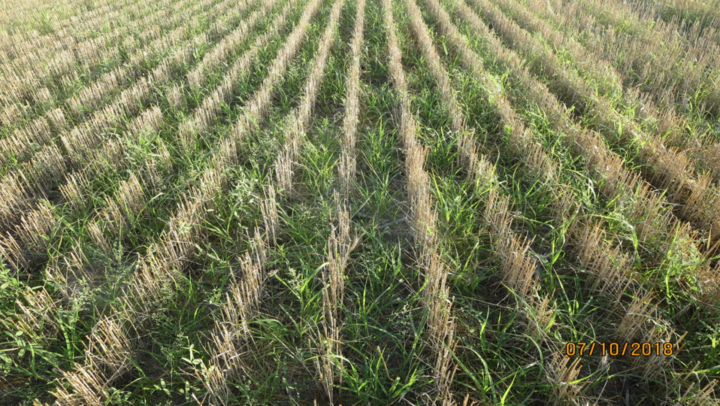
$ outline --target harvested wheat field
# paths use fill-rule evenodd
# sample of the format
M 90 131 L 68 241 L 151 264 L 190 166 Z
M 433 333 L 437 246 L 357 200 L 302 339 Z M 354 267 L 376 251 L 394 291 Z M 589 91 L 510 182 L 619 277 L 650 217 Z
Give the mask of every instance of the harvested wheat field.
M 720 211 L 720 3 L 715 0 L 7 0 L 0 2 L 0 405 L 720 405 Z

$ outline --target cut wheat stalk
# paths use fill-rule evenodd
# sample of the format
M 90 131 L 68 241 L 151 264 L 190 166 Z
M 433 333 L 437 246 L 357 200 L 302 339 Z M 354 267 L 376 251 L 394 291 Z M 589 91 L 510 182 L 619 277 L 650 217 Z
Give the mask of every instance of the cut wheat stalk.
M 364 21 L 364 17 L 366 3 L 365 0 L 358 0 L 356 7 L 356 13 L 352 41 L 350 46 L 352 55 L 351 54 L 352 61 L 347 78 L 346 91 L 345 114 L 343 120 L 343 138 L 341 142 L 341 155 L 338 167 L 338 171 L 346 192 L 349 191 L 352 179 L 354 179 L 356 171 L 356 134 L 360 111 L 359 99 L 360 87 L 360 70 L 361 48 L 363 41 Z
M 643 2 L 631 1 L 632 10 L 642 18 L 652 18 L 657 21 L 662 20 L 674 26 L 677 25 L 686 38 L 690 41 L 701 39 L 700 34 L 701 32 L 703 37 L 713 39 L 720 45 L 720 13 L 717 8 L 712 3 L 708 4 L 695 0 L 660 0 L 652 4 Z
M 437 223 L 437 212 L 433 206 L 428 175 L 423 168 L 427 152 L 426 148 L 419 145 L 416 134 L 418 126 L 417 119 L 410 108 L 411 96 L 407 87 L 404 70 L 401 62 L 402 54 L 399 47 L 391 1 L 383 0 L 384 20 L 388 34 L 388 65 L 395 92 L 395 101 L 399 104 L 400 116 L 399 130 L 406 153 L 405 165 L 408 178 L 407 185 L 411 206 L 412 227 L 416 246 L 419 252 L 419 263 L 424 273 L 423 303 L 427 309 L 427 321 L 429 341 L 436 358 L 433 369 L 437 399 L 448 405 L 456 404 L 450 391 L 455 371 L 454 363 L 451 355 L 455 344 L 453 340 L 455 325 L 452 315 L 452 302 L 449 297 L 449 290 L 446 283 L 448 272 L 438 252 Z
M 252 14 L 243 20 L 238 27 L 222 39 L 223 40 L 209 52 L 204 55 L 202 61 L 191 71 L 187 74 L 188 82 L 191 87 L 198 88 L 204 85 L 204 79 L 206 67 L 212 68 L 224 62 L 230 55 L 237 46 L 243 43 L 257 23 L 269 12 L 274 8 L 277 2 L 276 0 L 272 0 L 263 3 L 261 7 Z
M 101 405 L 108 400 L 107 392 L 103 390 L 108 384 L 128 370 L 131 365 L 130 359 L 133 352 L 133 345 L 126 332 L 127 328 L 121 322 L 110 317 L 105 317 L 96 324 L 96 329 L 89 338 L 85 356 L 90 362 L 84 365 L 76 364 L 75 370 L 71 372 L 63 372 L 63 377 L 72 389 L 71 391 L 61 387 L 52 393 L 56 398 L 59 405 L 78 405 L 82 404 Z
M 584 225 L 581 227 L 576 227 L 575 230 L 584 230 L 584 233 L 578 235 L 578 231 L 572 231 L 571 234 L 575 234 L 578 242 L 586 247 L 580 250 L 582 261 L 586 264 L 593 265 L 597 273 L 595 277 L 601 284 L 601 290 L 606 291 L 609 289 L 614 296 L 623 290 L 627 279 L 630 268 L 626 265 L 629 261 L 616 250 L 608 256 L 608 250 L 597 245 L 599 240 L 592 235 L 597 235 L 599 228 L 588 228 Z M 656 357 L 652 361 L 642 365 L 644 376 L 653 377 L 655 373 L 664 370 L 663 367 L 669 360 L 662 362 Z M 633 182 L 630 178 L 626 177 L 624 182 Z M 612 266 L 608 268 L 605 264 L 610 265 L 611 261 L 616 263 Z M 606 275 L 604 269 L 608 269 L 611 273 Z M 689 229 L 680 227 L 687 234 Z M 468 11 L 460 8 L 460 14 Z M 624 270 L 622 274 L 618 274 L 619 270 Z M 592 254 L 597 249 L 598 253 Z
M 583 388 L 585 384 L 579 381 L 579 376 L 582 365 L 580 366 L 581 358 L 577 358 L 570 363 L 570 358 L 559 353 L 552 360 L 547 372 L 548 380 L 553 383 L 553 391 L 554 399 L 551 404 L 558 405 L 577 404 Z
M 132 18 L 144 16 L 148 11 L 142 13 L 141 9 L 153 11 L 152 7 L 137 1 L 130 2 L 116 2 L 102 6 L 102 2 L 98 2 L 99 8 L 88 13 L 79 2 L 70 2 L 71 12 L 66 12 L 62 19 L 54 21 L 54 35 L 45 37 L 36 37 L 28 36 L 23 32 L 17 33 L 14 38 L 7 38 L 0 46 L 6 52 L 14 58 L 7 58 L 7 63 L 13 63 L 17 60 L 25 60 L 38 61 L 39 58 L 69 45 L 73 45 L 77 42 L 70 27 L 75 28 L 74 34 L 83 38 L 100 28 L 100 25 L 108 20 L 130 22 Z M 78 16 L 81 12 L 84 18 L 78 21 Z
M 332 9 L 329 20 L 318 46 L 318 51 L 312 63 L 312 69 L 306 81 L 302 97 L 297 107 L 287 116 L 284 146 L 283 151 L 279 153 L 275 164 L 278 186 L 281 191 L 292 191 L 293 165 L 298 160 L 301 146 L 304 140 L 304 136 L 309 123 L 318 92 L 321 86 L 328 56 L 333 47 L 341 11 L 345 0 L 337 0 Z
M 308 4 L 294 30 L 288 38 L 285 45 L 278 53 L 268 70 L 268 75 L 263 82 L 260 88 L 254 95 L 252 99 L 246 104 L 245 111 L 232 127 L 231 134 L 236 142 L 242 140 L 246 132 L 260 124 L 256 120 L 266 114 L 270 101 L 270 97 L 275 87 L 281 80 L 288 65 L 291 61 L 305 37 L 310 20 L 316 12 L 318 4 L 318 0 L 312 0 Z
M 547 81 L 563 90 L 554 91 L 561 97 L 565 95 L 586 113 L 595 116 L 598 120 L 598 128 L 608 139 L 619 138 L 621 143 L 641 142 L 640 159 L 651 166 L 653 174 L 644 174 L 646 178 L 660 189 L 664 189 L 674 202 L 685 203 L 679 212 L 697 227 L 702 228 L 714 235 L 720 225 L 720 215 L 717 203 L 720 193 L 711 183 L 711 178 L 707 175 L 695 177 L 694 163 L 683 152 L 667 148 L 656 138 L 645 133 L 626 117 L 613 109 L 604 97 L 596 95 L 576 73 L 560 68 L 554 55 L 539 45 L 537 41 L 493 7 L 483 0 L 473 0 L 495 24 L 496 29 L 526 56 L 534 56 L 543 60 L 543 66 L 537 65 L 532 70 L 553 74 Z
M 473 138 L 473 132 L 469 130 L 466 124 L 467 121 L 454 92 L 448 72 L 443 66 L 418 7 L 414 2 L 409 0 L 407 4 L 414 34 L 418 39 L 419 44 L 436 82 L 451 119 L 451 128 L 461 136 L 458 146 L 462 163 L 466 167 L 468 176 L 474 185 L 497 184 L 498 180 L 494 178 L 478 182 L 476 176 L 481 173 L 496 173 L 486 157 L 477 155 L 480 147 Z M 535 261 L 528 252 L 530 243 L 516 236 L 510 227 L 511 220 L 507 215 L 508 200 L 500 200 L 505 203 L 496 207 L 495 202 L 498 197 L 493 191 L 488 199 L 486 211 L 488 223 L 493 234 L 493 238 L 498 255 L 502 257 L 503 281 L 523 299 L 529 299 L 536 291 L 536 268 Z M 548 156 L 543 159 L 534 159 L 534 162 L 540 162 L 545 165 L 529 165 L 532 169 L 550 176 L 555 171 Z M 511 142 L 519 147 L 525 146 L 524 151 L 531 152 L 528 147 L 529 143 L 512 135 Z M 439 16 L 444 17 L 443 27 L 446 31 L 449 26 L 446 13 Z M 441 11 L 437 2 L 429 5 L 437 12 Z M 459 45 L 459 34 L 455 31 L 455 43 Z M 535 156 L 543 152 L 536 150 Z
M 199 225 L 203 215 L 205 205 L 220 194 L 224 186 L 225 180 L 223 174 L 217 170 L 209 170 L 204 173 L 198 186 L 192 189 L 168 223 L 168 228 L 156 243 L 151 246 L 146 257 L 140 259 L 140 271 L 132 275 L 133 285 L 127 288 L 122 300 L 126 314 L 122 315 L 121 321 L 133 323 L 138 320 L 133 310 L 139 303 L 149 315 L 163 286 L 174 274 L 186 266 L 186 261 L 195 249 L 189 244 L 198 238 L 200 231 Z M 92 352 L 86 352 L 85 363 L 75 372 L 63 372 L 65 379 L 76 391 L 84 397 L 92 395 L 102 400 L 105 392 L 77 386 L 75 376 L 79 373 L 84 374 L 97 371 L 93 364 Z M 114 337 L 113 329 L 116 324 L 101 322 L 96 324 L 93 331 L 94 337 Z M 123 374 L 120 368 L 112 368 L 112 376 L 96 373 L 103 388 L 118 374 Z M 72 257 L 68 267 L 83 269 L 83 260 Z M 59 400 L 68 398 L 69 394 L 59 387 L 54 393 Z M 103 362 L 110 363 L 112 359 L 102 358 Z
M 711 170 L 715 179 L 720 179 L 720 160 L 716 160 L 716 153 L 720 148 L 720 144 L 707 138 L 698 139 L 694 131 L 688 132 L 689 119 L 676 112 L 674 106 L 659 107 L 653 100 L 650 93 L 640 92 L 635 89 L 623 88 L 622 78 L 615 68 L 606 61 L 597 59 L 597 54 L 591 53 L 572 38 L 554 29 L 546 22 L 531 13 L 515 1 L 498 3 L 502 9 L 513 13 L 518 24 L 529 31 L 540 34 L 556 49 L 565 49 L 573 59 L 571 66 L 578 67 L 579 72 L 584 72 L 587 81 L 592 83 L 599 93 L 610 99 L 622 99 L 625 105 L 638 105 L 636 121 L 656 123 L 651 129 L 654 137 L 661 137 L 665 145 L 678 147 L 695 160 L 699 170 L 707 168 Z M 545 7 L 536 1 L 529 2 L 532 9 L 543 11 Z
M 255 228 L 253 237 L 250 241 L 251 249 L 239 258 L 241 276 L 238 280 L 234 273 L 220 313 L 221 319 L 215 319 L 215 325 L 213 330 L 210 334 L 211 340 L 209 351 L 211 357 L 208 363 L 201 363 L 200 368 L 200 374 L 208 392 L 211 404 L 227 404 L 229 392 L 228 381 L 248 372 L 240 355 L 247 350 L 247 342 L 250 332 L 248 324 L 258 311 L 262 295 L 262 291 L 265 279 L 265 266 L 267 259 L 265 249 L 265 241 L 261 236 L 259 229 Z
M 23 252 L 31 257 L 30 252 L 40 252 L 51 242 L 50 233 L 56 221 L 51 212 L 55 210 L 61 211 L 61 206 L 50 205 L 41 201 L 38 206 L 31 208 L 23 214 L 14 230 L 15 235 L 19 237 L 21 244 L 8 259 L 15 258 L 9 262 L 16 269 L 26 268 L 30 263 L 26 260 L 19 260 L 17 255 Z M 110 225 L 127 226 L 127 216 L 134 217 L 142 208 L 144 204 L 142 189 L 139 178 L 132 172 L 128 181 L 121 183 L 119 190 L 112 198 L 108 197 L 107 206 L 103 216 L 110 220 Z M 86 200 L 90 198 L 92 192 L 88 178 L 93 178 L 108 169 L 89 164 L 85 169 L 66 175 L 65 184 L 60 187 L 60 191 L 65 200 L 69 205 L 70 212 L 82 209 Z M 156 106 L 149 109 L 128 124 L 130 138 L 138 139 L 142 133 L 149 130 L 157 131 L 163 120 L 160 109 Z M 102 149 L 102 156 L 108 159 L 117 154 L 122 150 L 115 149 L 116 143 L 105 144 L 106 149 Z M 114 170 L 122 166 L 112 159 Z M 107 252 L 107 244 L 102 244 L 103 250 Z M 148 172 L 148 177 L 152 176 L 152 172 Z M 41 222 L 37 219 L 46 219 Z M 148 162 L 154 162 L 154 158 Z
M 594 252 L 591 256 L 585 255 L 583 263 L 586 267 L 592 270 L 593 276 L 589 281 L 599 281 L 600 293 L 606 292 L 615 297 L 620 296 L 630 280 L 630 269 L 629 262 L 625 256 L 605 243 L 597 239 L 590 241 L 587 233 L 582 233 L 584 225 L 574 228 L 570 235 L 581 248 L 580 252 Z M 440 18 L 443 31 L 450 33 L 451 41 L 460 50 L 466 65 L 469 69 L 477 74 L 482 72 L 482 62 L 469 49 L 457 32 L 453 32 L 449 17 L 442 9 L 437 2 L 428 1 L 430 7 Z M 527 317 L 529 333 L 537 337 L 545 337 L 544 331 L 552 322 L 553 312 L 544 305 L 533 300 L 532 309 L 533 317 Z M 504 108 L 500 109 L 500 116 L 509 122 L 514 122 L 522 127 L 510 114 L 513 110 L 508 103 Z M 571 200 L 564 204 L 560 204 L 559 210 L 564 213 L 560 218 L 564 217 L 573 208 L 577 206 L 572 195 L 569 196 Z M 498 93 L 493 95 L 493 100 L 503 100 L 502 95 Z M 493 82 L 485 79 L 489 89 L 494 89 Z M 578 393 L 570 393 L 571 397 L 578 398 Z M 558 379 L 550 377 L 552 381 Z M 484 80 L 481 74 L 480 79 Z
M 341 329 L 342 325 L 342 312 L 344 296 L 344 275 L 350 254 L 358 244 L 359 238 L 350 236 L 350 216 L 345 205 L 340 203 L 339 197 L 336 193 L 335 198 L 337 207 L 338 225 L 337 229 L 333 227 L 327 243 L 327 263 L 322 272 L 322 297 L 323 309 L 322 332 L 318 332 L 318 336 L 316 345 L 319 354 L 315 361 L 316 370 L 331 405 L 334 405 L 335 381 L 342 383 L 343 374 Z
M 594 228 L 594 232 L 589 234 L 585 225 L 577 225 L 570 234 L 574 242 L 579 245 L 582 262 L 589 268 L 593 270 L 593 277 L 588 279 L 589 282 L 595 281 L 599 282 L 599 292 L 608 294 L 618 298 L 631 280 L 629 260 L 615 248 L 611 248 L 599 238 L 590 239 L 591 235 L 598 236 L 599 228 Z M 482 61 L 469 48 L 466 41 L 452 24 L 448 15 L 442 8 L 437 1 L 427 0 L 428 6 L 439 19 L 441 28 L 450 38 L 450 42 L 459 49 L 465 65 L 483 81 L 489 89 L 494 89 L 493 82 L 482 70 Z M 541 303 L 533 299 L 530 305 L 532 312 L 532 317 L 528 317 L 528 332 L 537 337 L 543 337 L 545 329 L 552 323 L 553 311 L 547 308 L 547 297 Z M 523 128 L 522 123 L 513 116 L 511 107 L 500 92 L 492 95 L 493 103 L 503 107 L 498 107 L 499 116 L 509 124 L 513 122 L 515 131 Z M 504 229 L 509 229 L 508 215 L 502 216 L 503 212 L 507 213 L 506 203 L 499 206 L 500 210 L 489 210 L 489 223 L 496 229 L 495 234 L 502 234 Z M 569 201 L 560 205 L 559 210 L 566 214 L 578 204 L 574 202 L 574 196 L 569 195 Z M 515 279 L 524 280 L 533 278 L 532 272 L 525 275 L 520 275 Z M 497 198 L 492 195 L 489 200 L 488 207 L 498 206 L 491 203 Z M 521 252 L 523 248 L 519 246 L 509 252 Z M 506 258 L 504 262 L 508 263 L 512 262 L 512 258 Z M 555 189 L 563 186 L 552 183 Z M 497 211 L 498 217 L 492 215 L 493 211 Z M 586 232 L 582 233 L 583 228 Z

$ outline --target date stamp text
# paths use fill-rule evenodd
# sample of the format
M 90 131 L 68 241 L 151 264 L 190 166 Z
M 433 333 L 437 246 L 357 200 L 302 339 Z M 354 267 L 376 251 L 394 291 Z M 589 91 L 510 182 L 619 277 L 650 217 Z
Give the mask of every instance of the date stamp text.
M 607 355 L 614 356 L 623 356 L 627 355 L 636 357 L 645 356 L 673 356 L 675 349 L 672 343 L 662 343 L 658 342 L 654 343 L 646 342 L 620 343 L 612 342 L 608 343 L 594 342 L 590 343 L 580 342 L 570 342 L 566 344 L 564 351 L 566 356 L 603 356 Z

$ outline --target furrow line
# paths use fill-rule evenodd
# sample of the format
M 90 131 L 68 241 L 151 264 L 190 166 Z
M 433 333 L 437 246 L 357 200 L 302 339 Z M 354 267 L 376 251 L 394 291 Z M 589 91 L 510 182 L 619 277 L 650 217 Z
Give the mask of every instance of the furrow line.
M 151 191 L 155 194 L 162 192 L 167 185 L 162 180 L 172 167 L 169 153 L 163 144 L 159 150 L 159 159 L 151 158 L 146 164 L 146 175 L 134 174 L 138 168 L 128 168 L 131 172 L 128 180 L 121 182 L 114 195 L 106 199 L 107 207 L 97 214 L 96 219 L 87 225 L 87 231 L 93 243 L 108 255 L 112 255 L 112 249 L 105 236 L 106 232 L 115 237 L 120 237 L 124 231 L 132 228 L 146 202 L 144 190 Z M 42 253 L 53 240 L 49 234 L 56 222 L 53 211 L 62 209 L 43 203 L 40 207 L 23 216 L 21 223 L 17 228 L 20 243 L 10 234 L 0 240 L 0 251 L 7 262 L 17 269 L 27 268 L 30 264 L 28 259 L 29 251 Z M 275 21 L 272 29 L 257 38 L 252 49 L 245 53 L 230 70 L 219 89 L 223 87 L 230 89 L 228 94 L 232 96 L 232 86 L 240 76 L 249 73 L 250 64 L 259 50 L 266 46 L 275 35 L 285 27 L 291 7 L 298 0 L 292 0 L 283 8 L 283 14 Z M 72 212 L 85 207 L 84 200 L 90 199 L 92 191 L 89 180 L 99 176 L 109 168 L 91 166 L 70 176 L 65 186 L 61 187 L 61 191 Z M 128 126 L 134 140 L 138 139 L 140 134 L 146 131 L 157 131 L 162 123 L 162 114 L 158 107 L 149 109 L 138 117 Z M 85 260 L 67 262 L 72 265 L 72 274 L 90 280 Z M 48 278 L 67 286 L 67 275 L 57 272 Z M 84 254 L 77 250 L 69 255 L 73 258 L 83 258 Z M 122 167 L 118 158 L 111 170 L 117 170 Z M 65 236 L 65 228 L 55 239 Z M 104 157 L 97 157 L 89 162 L 98 161 Z
M 37 69 L 46 63 L 53 53 L 67 49 L 76 49 L 79 56 L 87 57 L 92 56 L 98 57 L 98 49 L 102 48 L 107 49 L 118 41 L 132 29 L 139 31 L 138 28 L 144 26 L 142 22 L 153 21 L 152 16 L 160 14 L 160 9 L 149 15 L 145 16 L 140 13 L 131 11 L 144 7 L 148 13 L 152 12 L 153 8 L 170 4 L 169 0 L 153 4 L 151 9 L 147 4 L 140 2 L 127 5 L 121 10 L 114 11 L 104 16 L 103 20 L 115 21 L 117 26 L 114 30 L 94 38 L 88 38 L 80 42 L 79 40 L 88 33 L 82 33 L 79 28 L 73 28 L 80 33 L 72 36 L 66 40 L 54 35 L 54 42 L 47 47 L 40 47 L 36 44 L 16 44 L 16 48 L 23 47 L 23 52 L 17 58 L 4 60 L 0 65 L 0 70 L 6 77 L 11 76 L 13 72 L 24 72 Z M 97 30 L 102 27 L 93 26 L 88 28 L 89 31 Z
M 0 139 L 0 165 L 6 166 L 11 157 L 21 161 L 28 158 L 31 151 L 29 144 L 33 143 L 42 146 L 52 141 L 54 134 L 62 132 L 68 124 L 66 116 L 72 120 L 77 119 L 82 120 L 83 114 L 90 112 L 99 107 L 100 102 L 110 93 L 130 82 L 139 73 L 128 67 L 120 66 L 115 69 L 104 74 L 72 96 L 63 101 L 53 100 L 53 96 L 46 87 L 37 90 L 33 98 L 35 102 L 55 108 L 44 113 L 46 117 L 40 116 L 21 128 L 17 128 L 5 138 Z M 177 42 L 177 37 L 185 32 L 184 26 L 181 30 L 176 30 L 167 34 L 166 38 L 176 38 L 171 42 L 156 42 L 160 45 L 170 46 Z M 12 125 L 14 120 L 21 118 L 10 110 L 5 110 L 6 116 L 0 119 L 4 126 Z M 145 47 L 138 52 L 154 54 L 159 50 Z M 90 55 L 83 55 L 83 60 L 93 59 Z M 190 0 L 182 0 L 178 6 L 188 3 Z M 120 57 L 116 48 L 113 55 Z M 168 24 L 172 23 L 176 19 L 170 19 Z M 79 78 L 74 70 L 75 78 Z
M 42 94 L 38 93 L 38 87 L 44 85 L 50 86 L 53 80 L 59 77 L 65 80 L 75 80 L 77 76 L 72 68 L 78 62 L 89 70 L 91 60 L 100 57 L 99 49 L 108 49 L 108 55 L 119 60 L 120 56 L 119 50 L 115 47 L 110 47 L 106 40 L 113 38 L 110 33 L 99 38 L 91 39 L 81 42 L 76 41 L 74 37 L 67 37 L 63 40 L 56 39 L 57 48 L 46 51 L 45 55 L 40 56 L 33 52 L 29 52 L 15 59 L 0 66 L 0 70 L 5 76 L 2 86 L 3 93 L 10 95 L 11 99 L 5 99 L 6 103 L 22 103 L 43 100 Z M 102 17 L 101 22 L 107 18 L 121 20 L 126 15 L 117 11 Z M 147 33 L 156 36 L 160 34 L 159 27 Z M 128 30 L 134 27 L 127 24 L 122 29 L 126 36 Z M 161 10 L 162 14 L 169 14 L 169 10 Z M 115 35 L 115 41 L 120 40 L 120 35 Z M 7 119 L 3 119 L 3 125 L 7 125 Z M 5 107 L 11 108 L 12 104 Z M 142 32 L 140 38 L 144 37 Z
M 77 36 L 81 36 L 98 29 L 101 22 L 120 16 L 120 11 L 128 8 L 135 9 L 143 4 L 137 1 L 119 2 L 114 6 L 108 5 L 106 0 L 104 7 L 100 4 L 92 11 L 85 10 L 81 7 L 75 10 L 82 12 L 82 16 L 72 15 L 61 21 L 56 28 L 43 23 L 41 28 L 51 32 L 47 35 L 42 35 L 36 30 L 26 31 L 4 36 L 0 40 L 0 55 L 5 54 L 8 58 L 3 60 L 10 62 L 15 59 L 38 51 L 51 52 L 75 42 Z M 80 5 L 76 2 L 66 2 L 75 5 Z M 74 28 L 74 32 L 67 29 Z
M 223 77 L 222 82 L 209 96 L 204 99 L 191 118 L 181 122 L 178 127 L 178 133 L 181 147 L 187 152 L 192 150 L 197 142 L 197 135 L 206 133 L 218 119 L 221 112 L 222 104 L 231 100 L 234 94 L 233 86 L 239 78 L 248 74 L 252 61 L 263 48 L 268 45 L 271 39 L 284 28 L 290 13 L 298 0 L 290 0 L 283 8 L 280 16 L 273 24 L 272 28 L 262 35 L 257 37 L 252 47 L 229 68 L 227 74 Z M 246 37 L 257 21 L 249 19 L 243 36 Z M 267 5 L 274 4 L 274 0 L 265 4 Z
M 631 0 L 630 4 L 636 9 L 635 13 L 646 18 L 651 16 L 656 20 L 662 20 L 669 24 L 678 25 L 689 41 L 697 41 L 702 33 L 703 37 L 713 38 L 720 45 L 720 3 L 716 1 L 707 3 L 695 0 L 659 0 L 650 4 L 641 1 Z

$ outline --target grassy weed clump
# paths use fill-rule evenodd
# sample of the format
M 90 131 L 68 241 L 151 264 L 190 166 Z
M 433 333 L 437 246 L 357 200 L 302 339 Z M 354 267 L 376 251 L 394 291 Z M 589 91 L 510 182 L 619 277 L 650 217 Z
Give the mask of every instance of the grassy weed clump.
M 163 0 L 156 2 L 106 0 L 54 2 L 9 0 L 0 6 L 0 405 L 316 404 L 531 405 L 708 405 L 717 403 L 720 284 L 718 193 L 718 18 L 712 4 L 695 1 L 439 0 Z

